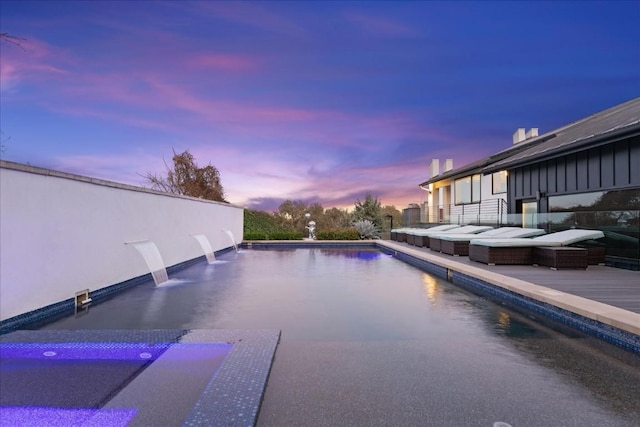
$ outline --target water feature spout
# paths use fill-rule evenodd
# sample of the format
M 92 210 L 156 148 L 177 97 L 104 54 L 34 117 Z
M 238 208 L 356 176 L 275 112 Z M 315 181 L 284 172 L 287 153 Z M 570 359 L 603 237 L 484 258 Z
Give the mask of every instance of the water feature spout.
M 230 238 L 235 251 L 238 252 L 238 247 L 235 240 L 234 236 L 231 230 L 223 229 L 222 232 L 226 233 L 229 237 Z
M 206 236 L 201 234 L 192 235 L 199 243 L 203 250 L 209 264 L 211 264 L 216 260 L 215 255 L 209 241 Z
M 132 244 L 140 253 L 143 257 L 153 277 L 156 286 L 167 281 L 168 281 L 168 275 L 160 253 L 156 245 L 153 241 L 147 240 L 143 241 L 125 242 L 125 244 Z

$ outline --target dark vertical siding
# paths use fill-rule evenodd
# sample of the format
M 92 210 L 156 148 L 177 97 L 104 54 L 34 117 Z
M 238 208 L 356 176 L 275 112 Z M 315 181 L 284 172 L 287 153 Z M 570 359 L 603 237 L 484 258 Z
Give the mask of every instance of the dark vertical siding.
M 529 197 L 531 194 L 531 167 L 527 166 L 522 169 L 523 179 L 523 189 L 522 196 L 525 197 Z
M 616 188 L 633 186 L 640 187 L 640 137 L 632 138 L 589 149 L 575 154 L 571 154 L 535 164 L 523 166 L 509 171 L 508 180 L 508 194 L 509 212 L 516 212 L 517 200 L 532 199 L 536 197 L 538 191 L 549 196 L 574 193 L 607 190 Z M 540 202 L 540 212 L 546 212 L 546 201 L 544 197 Z
M 547 172 L 547 193 L 553 193 L 557 192 L 557 165 L 556 158 L 547 162 L 546 168 Z
M 516 212 L 517 185 L 518 170 L 511 170 L 507 176 L 507 205 L 508 212 Z
M 601 148 L 600 155 L 601 181 L 601 186 L 604 188 L 610 188 L 614 186 L 614 162 L 613 145 L 608 145 Z
M 523 176 L 524 176 L 521 169 L 519 169 L 515 175 L 515 196 L 518 197 L 522 197 L 523 193 L 524 184 L 523 180 Z
M 530 194 L 531 196 L 535 196 L 537 191 L 541 190 L 539 178 L 540 176 L 540 170 L 539 168 L 535 166 L 531 168 L 531 185 Z
M 556 166 L 557 170 L 556 174 L 557 182 L 557 193 L 561 193 L 566 192 L 567 187 L 566 184 L 566 158 L 562 157 L 556 160 Z
M 595 148 L 587 151 L 588 173 L 588 189 L 597 189 L 601 188 L 601 173 L 600 162 L 601 156 L 599 148 Z
M 630 182 L 632 185 L 636 185 L 640 186 L 640 137 L 636 137 L 630 141 L 629 159 L 630 171 Z
M 619 141 L 614 144 L 614 186 L 620 187 L 628 185 L 630 181 L 630 170 L 629 145 L 628 141 Z
M 547 170 L 547 162 L 545 162 L 540 165 L 539 173 L 538 176 L 539 188 L 541 192 L 548 192 Z
M 580 152 L 576 154 L 576 173 L 577 191 L 585 191 L 589 190 L 589 173 L 587 152 Z
M 578 189 L 576 175 L 576 168 L 577 170 L 576 162 L 576 158 L 575 154 L 566 156 L 566 187 L 565 191 L 571 192 L 579 190 Z

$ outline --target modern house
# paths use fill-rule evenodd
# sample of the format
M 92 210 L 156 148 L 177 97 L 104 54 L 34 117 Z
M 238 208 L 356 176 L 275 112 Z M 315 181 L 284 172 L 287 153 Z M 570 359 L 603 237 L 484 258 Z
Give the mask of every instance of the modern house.
M 461 168 L 434 175 L 420 185 L 428 194 L 424 217 L 429 224 L 436 222 L 518 224 L 545 228 L 550 231 L 568 228 L 596 228 L 605 232 L 608 260 L 636 263 L 639 269 L 640 249 L 638 242 L 640 236 L 640 97 L 629 101 L 541 135 L 537 135 L 537 129 L 518 129 L 514 135 L 514 146 Z
M 485 168 L 545 140 L 544 136 L 539 138 L 537 128 L 532 128 L 527 132 L 521 128 L 516 131 L 513 136 L 513 146 L 500 152 L 454 170 L 452 158 L 444 161 L 443 173 L 439 173 L 439 159 L 433 159 L 429 167 L 430 179 L 420 184 L 421 188 L 427 192 L 426 202 L 422 206 L 421 219 L 426 223 L 456 223 L 501 224 L 507 221 L 508 206 L 507 199 L 507 170 L 500 170 L 490 174 L 482 174 Z

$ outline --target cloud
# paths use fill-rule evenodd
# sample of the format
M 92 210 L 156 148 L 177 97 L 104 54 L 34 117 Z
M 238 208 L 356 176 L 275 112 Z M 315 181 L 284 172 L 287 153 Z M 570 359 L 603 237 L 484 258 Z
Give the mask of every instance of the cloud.
M 8 45 L 1 50 L 0 73 L 0 91 L 17 93 L 23 83 L 31 81 L 49 81 L 70 75 L 68 70 L 72 65 L 70 56 L 64 52 L 40 40 L 31 38 L 21 42 L 20 46 Z
M 222 18 L 230 22 L 252 28 L 272 33 L 307 38 L 307 32 L 303 27 L 292 20 L 287 18 L 282 14 L 267 9 L 258 3 L 244 2 L 200 2 L 196 5 L 205 13 L 207 13 L 216 18 Z
M 245 71 L 256 70 L 258 67 L 258 63 L 255 59 L 245 55 L 219 54 L 211 54 L 205 53 L 186 60 L 187 65 L 195 69 L 202 70 L 211 68 L 220 70 L 239 71 Z
M 343 14 L 345 20 L 347 21 L 367 36 L 396 38 L 397 37 L 416 37 L 421 35 L 420 31 L 408 25 L 393 20 L 387 17 L 383 17 L 375 16 L 361 12 L 350 11 Z

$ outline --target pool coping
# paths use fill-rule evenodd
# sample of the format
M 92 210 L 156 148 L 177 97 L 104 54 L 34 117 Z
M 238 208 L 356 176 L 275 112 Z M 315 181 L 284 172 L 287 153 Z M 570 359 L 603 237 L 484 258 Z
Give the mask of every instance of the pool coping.
M 640 314 L 600 302 L 539 285 L 484 269 L 457 262 L 453 256 L 451 260 L 385 240 L 351 241 L 306 241 L 247 241 L 242 243 L 241 247 L 256 249 L 281 248 L 309 248 L 325 246 L 336 247 L 368 247 L 377 248 L 393 255 L 399 259 L 438 277 L 449 281 L 456 285 L 491 298 L 496 301 L 524 309 L 557 321 L 640 355 Z
M 157 343 L 178 344 L 224 343 L 233 345 L 221 365 L 211 377 L 182 425 L 186 426 L 207 425 L 228 425 L 251 426 L 256 424 L 266 385 L 280 337 L 280 331 L 268 329 L 245 330 L 197 329 L 178 329 L 173 330 L 22 330 L 0 336 L 0 344 L 7 346 L 14 344 L 31 343 L 77 343 L 81 345 L 87 343 L 96 343 L 107 347 L 116 343 Z M 132 381 L 144 381 L 143 372 Z

